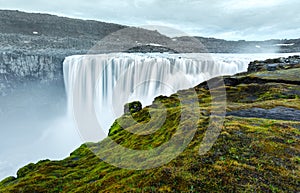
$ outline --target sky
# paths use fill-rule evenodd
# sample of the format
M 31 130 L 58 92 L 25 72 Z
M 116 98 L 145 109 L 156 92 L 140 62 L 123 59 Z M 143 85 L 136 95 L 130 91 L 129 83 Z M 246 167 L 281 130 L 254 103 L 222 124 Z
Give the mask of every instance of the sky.
M 170 36 L 191 35 L 219 38 L 229 40 L 256 40 L 279 39 L 287 39 L 300 38 L 300 0 L 199 0 L 87 0 L 53 0 L 49 1 L 33 0 L 0 0 L 0 9 L 8 9 L 32 12 L 48 13 L 75 18 L 88 19 L 141 27 L 146 26 L 155 26 L 149 28 L 168 29 L 160 31 Z

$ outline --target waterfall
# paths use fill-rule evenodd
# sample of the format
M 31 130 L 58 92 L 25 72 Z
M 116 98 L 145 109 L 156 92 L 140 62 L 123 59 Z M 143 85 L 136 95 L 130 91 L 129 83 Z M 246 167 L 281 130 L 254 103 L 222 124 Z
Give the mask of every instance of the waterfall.
M 143 54 L 137 53 L 133 54 L 121 53 L 116 53 L 112 54 L 90 55 L 79 55 L 67 57 L 64 62 L 64 77 L 68 101 L 68 107 L 70 113 L 78 112 L 83 113 L 79 116 L 80 122 L 85 122 L 85 125 L 78 125 L 78 127 L 93 127 L 92 121 L 95 115 L 102 129 L 94 127 L 94 132 L 82 134 L 85 141 L 98 141 L 107 135 L 108 131 L 114 120 L 123 114 L 123 106 L 125 103 L 137 100 L 141 101 L 144 106 L 150 104 L 156 96 L 173 94 L 179 90 L 190 88 L 210 78 L 222 75 L 231 75 L 248 70 L 247 69 L 250 60 L 236 60 L 228 61 L 223 58 L 213 58 L 208 54 L 168 54 L 164 53 L 158 54 Z

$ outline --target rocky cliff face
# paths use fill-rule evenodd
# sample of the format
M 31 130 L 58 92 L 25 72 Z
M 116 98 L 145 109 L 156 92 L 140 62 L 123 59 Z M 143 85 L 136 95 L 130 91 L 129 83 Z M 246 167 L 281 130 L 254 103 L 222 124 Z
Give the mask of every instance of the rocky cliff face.
M 21 80 L 25 77 L 30 80 L 31 79 L 37 79 L 43 81 L 48 81 L 60 79 L 62 75 L 60 63 L 61 64 L 64 58 L 58 55 L 54 56 L 49 54 L 45 54 L 41 55 L 37 54 L 29 54 L 17 52 L 2 52 L 0 55 L 0 71 L 1 75 L 7 78 L 12 77 Z
M 59 55 L 47 53 L 43 54 L 27 53 L 16 51 L 9 52 L 0 52 L 0 95 L 6 95 L 13 91 L 17 86 L 22 84 L 26 85 L 27 82 L 36 81 L 41 83 L 62 82 L 62 67 L 61 65 L 64 59 L 64 55 Z

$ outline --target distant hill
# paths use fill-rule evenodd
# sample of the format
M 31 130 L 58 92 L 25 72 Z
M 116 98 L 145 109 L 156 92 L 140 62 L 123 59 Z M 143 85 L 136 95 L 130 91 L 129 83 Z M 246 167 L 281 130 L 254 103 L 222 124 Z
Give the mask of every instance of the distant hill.
M 212 38 L 196 37 L 206 48 L 209 52 L 214 53 L 255 53 L 274 52 L 285 53 L 300 52 L 300 39 L 294 39 L 286 40 L 288 39 L 279 40 L 273 39 L 275 40 L 257 41 L 247 41 L 243 40 L 235 41 L 227 41 L 225 40 Z
M 28 13 L 17 11 L 4 10 L 0 10 L 0 33 L 12 34 L 11 33 L 23 35 L 38 35 L 60 37 L 64 37 L 83 38 L 87 37 L 92 38 L 102 38 L 111 33 L 120 29 L 125 28 L 125 26 L 114 24 L 95 21 L 87 20 L 73 19 L 46 14 L 34 13 Z
M 49 49 L 53 50 L 62 49 L 67 53 L 67 55 L 80 53 L 84 54 L 96 46 L 99 52 L 121 52 L 129 50 L 132 52 L 132 48 L 141 47 L 147 48 L 146 50 L 136 49 L 145 53 L 146 51 L 159 52 L 166 49 L 157 49 L 157 45 L 168 48 L 177 52 L 200 52 L 223 53 L 250 53 L 273 52 L 300 52 L 300 39 L 286 40 L 250 41 L 239 40 L 241 41 L 228 41 L 220 39 L 200 37 L 184 37 L 170 38 L 155 31 L 115 24 L 89 20 L 74 19 L 46 14 L 34 13 L 27 13 L 19 11 L 4 10 L 0 10 L 0 49 L 33 51 Z M 152 49 L 148 47 L 155 44 Z M 101 45 L 99 47 L 99 40 Z
M 58 50 L 68 55 L 77 54 L 83 54 L 88 52 L 97 48 L 97 53 L 118 52 L 125 52 L 132 48 L 145 45 L 150 46 L 153 44 L 163 46 L 169 48 L 174 49 L 178 52 L 205 52 L 195 37 L 189 37 L 187 42 L 185 37 L 183 41 L 176 41 L 155 31 L 121 25 L 88 20 L 73 19 L 46 14 L 34 13 L 27 13 L 18 11 L 0 10 L 0 49 L 10 50 L 20 50 L 26 52 L 38 52 L 47 50 L 55 53 Z M 157 49 L 149 49 L 155 52 Z

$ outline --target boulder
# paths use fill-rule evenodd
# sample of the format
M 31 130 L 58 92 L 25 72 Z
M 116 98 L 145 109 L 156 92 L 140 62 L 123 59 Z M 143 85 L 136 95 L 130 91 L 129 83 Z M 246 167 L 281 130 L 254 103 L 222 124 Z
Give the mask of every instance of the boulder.
M 132 114 L 138 112 L 142 110 L 142 106 L 141 102 L 137 101 L 133 101 L 135 102 L 128 103 L 124 105 L 124 114 Z

